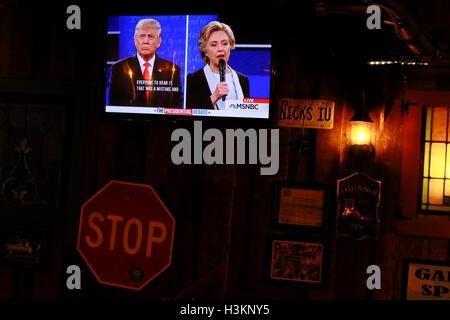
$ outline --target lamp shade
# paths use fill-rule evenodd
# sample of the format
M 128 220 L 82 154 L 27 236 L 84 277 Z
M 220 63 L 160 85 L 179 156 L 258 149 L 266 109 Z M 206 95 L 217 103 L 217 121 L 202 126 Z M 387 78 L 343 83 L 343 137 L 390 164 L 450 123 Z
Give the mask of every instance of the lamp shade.
M 368 113 L 366 107 L 366 102 L 365 91 L 363 88 L 362 93 L 362 103 L 360 107 L 358 108 L 353 116 L 350 120 L 351 121 L 352 121 L 373 122 Z
M 365 103 L 365 89 L 362 92 L 362 103 L 360 107 L 356 111 L 350 120 L 351 124 L 351 140 L 352 145 L 368 145 L 371 143 L 372 129 L 372 125 L 373 121 L 370 117 L 367 111 Z
M 370 117 L 365 108 L 362 108 L 357 110 L 350 120 L 351 121 L 356 121 L 369 122 L 369 123 L 374 121 L 370 118 Z

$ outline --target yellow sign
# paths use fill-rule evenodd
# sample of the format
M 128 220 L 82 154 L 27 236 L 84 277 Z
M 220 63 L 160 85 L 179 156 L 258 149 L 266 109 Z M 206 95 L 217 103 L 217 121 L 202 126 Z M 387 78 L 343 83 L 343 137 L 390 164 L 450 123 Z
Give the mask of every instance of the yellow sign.
M 334 113 L 334 101 L 326 100 L 295 99 L 280 99 L 277 111 L 277 123 L 279 127 L 292 127 L 303 128 L 326 129 L 333 129 Z

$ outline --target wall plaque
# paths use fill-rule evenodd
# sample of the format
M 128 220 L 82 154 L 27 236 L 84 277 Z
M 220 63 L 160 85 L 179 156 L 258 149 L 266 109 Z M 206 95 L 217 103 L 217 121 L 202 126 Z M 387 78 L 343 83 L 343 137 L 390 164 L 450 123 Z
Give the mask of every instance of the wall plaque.
M 377 239 L 379 232 L 379 211 L 381 187 L 381 181 L 376 180 L 361 172 L 357 172 L 345 178 L 337 180 L 337 192 L 338 210 L 336 224 L 336 235 L 349 237 L 355 240 L 360 240 L 366 238 L 370 238 Z

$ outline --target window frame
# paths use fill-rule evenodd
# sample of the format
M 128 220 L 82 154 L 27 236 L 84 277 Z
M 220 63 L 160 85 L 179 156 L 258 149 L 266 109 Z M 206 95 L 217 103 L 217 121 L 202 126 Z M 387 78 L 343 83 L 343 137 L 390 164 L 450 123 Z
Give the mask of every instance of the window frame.
M 448 207 L 449 211 L 442 210 L 422 209 L 423 201 L 422 203 L 423 191 L 423 181 L 426 177 L 429 180 L 433 178 L 430 177 L 431 165 L 431 146 L 433 142 L 446 144 L 445 157 L 444 178 L 434 178 L 444 180 L 443 191 L 443 202 L 445 195 L 445 184 L 448 179 L 450 184 L 450 178 L 446 179 L 447 153 L 447 148 L 450 148 L 450 135 L 448 134 L 450 122 L 450 101 L 447 106 L 441 105 L 438 106 L 426 104 L 420 104 L 421 111 L 420 144 L 420 157 L 417 190 L 417 196 L 416 200 L 417 206 L 417 212 L 426 215 L 438 215 L 450 216 L 450 205 L 441 205 L 444 207 Z M 433 115 L 431 115 L 431 119 L 430 130 L 431 130 L 429 144 L 430 142 L 429 159 L 429 175 L 425 177 L 424 174 L 425 149 L 426 139 L 427 108 L 443 107 L 441 106 L 447 107 L 447 126 L 446 141 L 442 142 L 437 142 L 432 139 Z M 428 187 L 428 201 L 427 206 L 430 206 L 429 199 L 429 186 Z M 430 185 L 430 182 L 427 183 Z
M 396 220 L 396 233 L 403 235 L 450 239 L 450 214 L 435 214 L 435 211 L 422 212 L 419 207 L 420 203 L 419 194 L 421 194 L 419 187 L 419 177 L 420 169 L 423 165 L 423 160 L 421 154 L 422 115 L 422 106 L 450 106 L 450 91 L 424 90 L 407 90 L 397 106 L 401 109 L 403 115 L 401 122 L 402 129 L 401 146 L 400 180 L 399 205 L 399 214 Z M 414 104 L 407 109 L 404 105 L 405 102 Z

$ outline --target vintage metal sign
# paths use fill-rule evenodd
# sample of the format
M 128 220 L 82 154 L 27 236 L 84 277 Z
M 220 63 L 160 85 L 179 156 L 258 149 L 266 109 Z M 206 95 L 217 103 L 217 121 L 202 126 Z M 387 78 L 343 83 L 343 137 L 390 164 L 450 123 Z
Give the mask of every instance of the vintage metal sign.
M 402 286 L 402 298 L 408 300 L 450 300 L 450 262 L 415 259 L 406 259 L 404 262 L 404 266 Z
M 277 112 L 277 123 L 279 127 L 292 127 L 303 128 L 326 129 L 333 129 L 334 113 L 334 101 L 326 100 L 295 99 L 280 99 Z
M 361 172 L 357 172 L 345 178 L 337 181 L 337 192 L 338 210 L 336 224 L 336 235 L 349 237 L 355 240 L 360 240 L 366 238 L 370 238 L 377 239 L 379 232 L 379 211 L 381 188 L 381 181 L 376 180 Z

